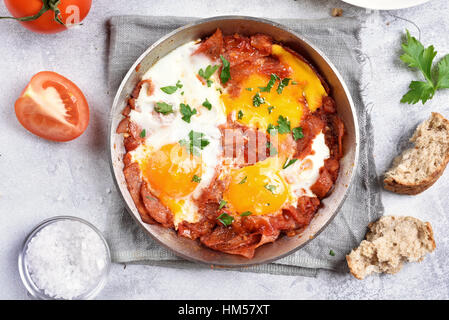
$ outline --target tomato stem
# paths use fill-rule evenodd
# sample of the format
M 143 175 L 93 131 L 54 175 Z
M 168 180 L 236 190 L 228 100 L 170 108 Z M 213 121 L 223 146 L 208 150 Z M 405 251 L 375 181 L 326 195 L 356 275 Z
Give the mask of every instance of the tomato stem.
M 32 16 L 22 17 L 17 18 L 15 17 L 0 17 L 0 19 L 12 19 L 20 21 L 32 21 L 36 20 L 41 17 L 44 13 L 50 10 L 54 12 L 54 20 L 60 24 L 65 25 L 63 21 L 60 19 L 59 14 L 60 16 L 60 11 L 58 7 L 60 3 L 61 0 L 42 0 L 42 4 L 43 3 L 42 7 L 38 13 Z

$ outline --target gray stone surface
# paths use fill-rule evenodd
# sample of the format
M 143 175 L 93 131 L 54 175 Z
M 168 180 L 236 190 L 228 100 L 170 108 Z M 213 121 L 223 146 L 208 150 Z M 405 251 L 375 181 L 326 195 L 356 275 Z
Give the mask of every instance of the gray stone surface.
M 449 53 L 449 22 L 443 18 L 449 13 L 449 4 L 444 0 L 435 0 L 416 8 L 385 12 L 368 11 L 348 5 L 336 0 L 264 0 L 246 0 L 243 8 L 240 0 L 230 0 L 223 2 L 200 0 L 163 0 L 141 1 L 96 0 L 83 26 L 58 35 L 36 35 L 14 22 L 2 21 L 0 25 L 0 89 L 0 126 L 2 130 L 0 137 L 0 269 L 0 299 L 28 299 L 17 272 L 17 256 L 26 234 L 43 219 L 57 215 L 65 214 L 84 217 L 103 229 L 102 217 L 123 206 L 111 180 L 105 145 L 106 141 L 107 115 L 114 93 L 108 91 L 106 80 L 106 56 L 107 44 L 106 21 L 109 16 L 123 14 L 209 16 L 231 14 L 253 15 L 269 18 L 315 18 L 328 17 L 332 7 L 343 7 L 345 16 L 357 16 L 366 21 L 362 34 L 363 50 L 366 61 L 363 74 L 365 99 L 369 104 L 375 130 L 375 157 L 379 176 L 389 166 L 394 155 L 407 145 L 406 141 L 417 123 L 428 117 L 431 111 L 438 111 L 449 117 L 449 90 L 440 92 L 424 106 L 401 105 L 399 101 L 410 81 L 418 75 L 404 67 L 398 59 L 401 37 L 406 27 L 415 35 L 420 34 L 426 45 L 434 44 L 439 53 Z M 449 239 L 447 235 L 449 200 L 449 172 L 446 172 L 431 189 L 418 196 L 400 196 L 383 191 L 383 200 L 386 214 L 412 215 L 431 222 L 436 235 L 437 249 L 420 264 L 409 264 L 397 275 L 372 276 L 363 281 L 354 280 L 350 275 L 323 271 L 315 278 L 266 275 L 210 270 L 181 270 L 135 265 L 114 265 L 107 285 L 100 295 L 100 299 L 172 299 L 179 298 L 208 299 L 272 299 L 383 299 L 388 298 L 449 299 Z M 44 141 L 26 132 L 16 120 L 13 110 L 14 101 L 31 76 L 40 70 L 53 70 L 69 77 L 81 87 L 90 103 L 91 111 L 91 122 L 85 134 L 73 142 L 62 144 Z M 6 9 L 0 5 L 0 15 L 6 15 Z

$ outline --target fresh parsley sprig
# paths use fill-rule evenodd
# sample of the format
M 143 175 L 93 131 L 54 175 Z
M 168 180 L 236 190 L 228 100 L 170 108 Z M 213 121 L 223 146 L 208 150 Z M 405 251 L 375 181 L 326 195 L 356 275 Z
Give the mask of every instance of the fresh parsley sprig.
M 407 29 L 406 32 L 406 42 L 401 45 L 405 53 L 399 57 L 404 62 L 411 68 L 415 68 L 421 71 L 426 81 L 412 81 L 409 86 L 409 90 L 402 98 L 401 103 L 415 104 L 421 101 L 424 105 L 428 100 L 432 99 L 436 91 L 440 89 L 449 88 L 449 55 L 444 56 L 438 63 L 436 67 L 432 67 L 433 61 L 437 53 L 432 45 L 426 48 L 424 48 L 423 44 L 413 36 L 412 37 Z

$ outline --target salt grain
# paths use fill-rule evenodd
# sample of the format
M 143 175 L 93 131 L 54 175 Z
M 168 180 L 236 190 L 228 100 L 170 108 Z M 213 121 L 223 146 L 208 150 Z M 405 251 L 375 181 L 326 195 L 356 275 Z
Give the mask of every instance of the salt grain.
M 91 290 L 98 284 L 107 265 L 108 254 L 106 246 L 98 234 L 88 226 L 78 221 L 63 220 L 47 225 L 31 239 L 26 252 L 26 264 L 32 279 L 38 288 L 44 291 L 46 295 L 59 299 L 74 299 Z

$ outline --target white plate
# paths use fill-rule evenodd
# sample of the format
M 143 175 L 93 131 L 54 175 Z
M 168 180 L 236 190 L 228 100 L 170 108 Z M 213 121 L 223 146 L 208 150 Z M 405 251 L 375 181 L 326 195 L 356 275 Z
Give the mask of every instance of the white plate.
M 410 7 L 422 4 L 427 2 L 431 0 L 341 0 L 350 4 L 371 9 L 382 10 L 388 10 L 401 9 Z

